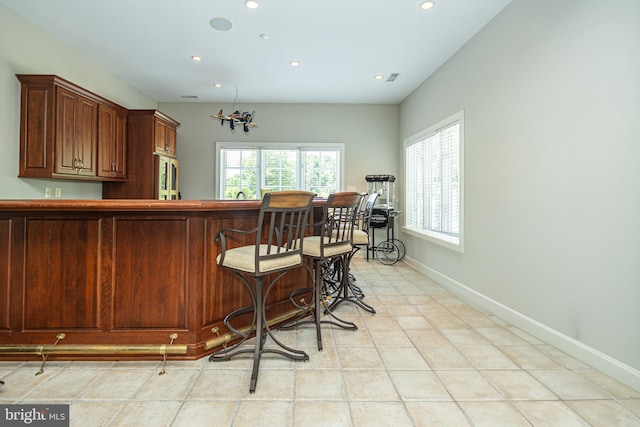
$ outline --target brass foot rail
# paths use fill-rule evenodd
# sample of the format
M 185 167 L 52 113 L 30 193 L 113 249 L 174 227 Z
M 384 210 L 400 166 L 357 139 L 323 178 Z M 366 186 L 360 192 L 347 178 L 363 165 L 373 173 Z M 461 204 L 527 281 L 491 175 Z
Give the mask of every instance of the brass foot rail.
M 123 355 L 146 354 L 158 354 L 163 357 L 163 361 L 161 371 L 159 375 L 164 375 L 167 355 L 172 354 L 187 354 L 188 350 L 188 345 L 173 345 L 174 340 L 179 336 L 174 333 L 169 336 L 170 340 L 169 344 L 110 345 L 108 344 L 65 344 L 57 345 L 59 341 L 66 337 L 62 332 L 56 335 L 56 342 L 52 345 L 28 344 L 4 345 L 0 345 L 0 354 L 34 354 L 42 357 L 42 364 L 40 369 L 35 375 L 41 375 L 44 371 L 44 367 L 49 355 L 85 355 L 89 354 L 102 355 L 122 354 Z

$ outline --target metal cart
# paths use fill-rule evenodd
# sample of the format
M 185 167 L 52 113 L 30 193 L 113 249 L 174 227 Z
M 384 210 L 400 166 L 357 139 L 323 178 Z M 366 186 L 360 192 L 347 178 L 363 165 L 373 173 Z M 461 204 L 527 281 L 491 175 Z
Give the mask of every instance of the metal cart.
M 380 262 L 387 265 L 391 265 L 404 258 L 406 252 L 404 243 L 395 237 L 395 217 L 402 213 L 394 209 L 395 199 L 395 177 L 392 175 L 367 175 L 365 178 L 368 184 L 367 192 L 371 194 L 375 192 L 379 194 L 376 205 L 374 206 L 370 220 L 370 244 L 369 249 Z M 385 229 L 386 239 L 376 244 L 375 239 L 376 229 Z
M 384 208 L 374 208 L 371 218 L 370 224 L 371 236 L 370 240 L 371 244 L 370 248 L 380 262 L 387 265 L 391 265 L 404 258 L 406 252 L 404 243 L 399 239 L 395 238 L 395 217 L 401 214 L 401 211 L 396 211 L 392 209 Z M 386 232 L 386 239 L 376 244 L 375 239 L 375 229 L 384 229 Z

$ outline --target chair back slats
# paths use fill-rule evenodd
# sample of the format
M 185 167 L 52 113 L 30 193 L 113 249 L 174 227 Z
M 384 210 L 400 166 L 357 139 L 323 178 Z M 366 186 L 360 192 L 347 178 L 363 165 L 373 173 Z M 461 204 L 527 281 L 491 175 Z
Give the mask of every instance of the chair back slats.
M 258 230 L 256 234 L 255 257 L 255 271 L 258 275 L 262 273 L 261 268 L 263 262 L 283 257 L 300 256 L 300 265 L 302 261 L 302 253 L 303 237 L 306 229 L 314 193 L 305 191 L 279 191 L 265 194 L 259 215 Z M 268 272 L 273 272 L 272 266 Z
M 325 252 L 331 252 L 331 247 L 335 247 L 339 245 L 346 245 L 350 246 L 352 242 L 355 218 L 363 196 L 361 193 L 353 192 L 342 192 L 331 194 L 328 198 L 323 211 L 323 226 L 321 235 L 320 248 L 321 257 L 324 257 Z

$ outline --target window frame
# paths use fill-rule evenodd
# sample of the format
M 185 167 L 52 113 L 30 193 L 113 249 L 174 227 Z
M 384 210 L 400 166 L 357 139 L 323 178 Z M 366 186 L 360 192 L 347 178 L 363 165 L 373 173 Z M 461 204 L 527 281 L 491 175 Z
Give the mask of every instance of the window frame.
M 403 159 L 404 163 L 405 187 L 405 210 L 407 210 L 408 192 L 409 172 L 407 168 L 407 149 L 415 144 L 425 140 L 439 131 L 457 123 L 459 124 L 459 200 L 458 225 L 459 231 L 457 239 L 449 234 L 426 228 L 411 227 L 407 225 L 407 215 L 402 228 L 405 233 L 419 238 L 445 247 L 460 253 L 464 253 L 464 109 L 454 114 L 445 118 L 417 133 L 405 139 L 403 147 L 404 154 Z
M 338 175 L 336 178 L 336 192 L 341 191 L 344 182 L 345 160 L 345 144 L 339 142 L 335 143 L 297 142 L 241 142 L 243 141 L 229 142 L 220 141 L 216 142 L 214 163 L 216 172 L 214 175 L 214 191 L 217 199 L 223 199 L 221 192 L 223 170 L 220 163 L 222 159 L 221 149 L 248 150 L 294 150 L 298 151 L 298 185 L 304 186 L 302 170 L 302 153 L 306 151 L 334 151 L 338 152 Z M 256 168 L 260 169 L 259 176 L 264 166 L 259 162 Z

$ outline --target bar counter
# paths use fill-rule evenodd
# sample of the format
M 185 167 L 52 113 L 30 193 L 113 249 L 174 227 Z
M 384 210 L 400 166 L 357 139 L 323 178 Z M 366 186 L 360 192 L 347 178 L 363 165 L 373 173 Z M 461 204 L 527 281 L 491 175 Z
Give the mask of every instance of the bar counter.
M 167 354 L 180 359 L 198 359 L 236 339 L 224 326 L 223 319 L 232 310 L 251 305 L 249 294 L 238 279 L 228 272 L 218 268 L 215 261 L 220 249 L 213 236 L 222 228 L 250 229 L 256 226 L 261 201 L 59 200 L 0 200 L 0 360 L 37 360 L 46 353 L 57 360 L 156 359 Z M 296 313 L 288 298 L 292 290 L 309 286 L 310 280 L 303 267 L 287 274 L 282 282 L 275 286 L 269 301 L 270 318 L 276 324 Z M 324 200 L 317 199 L 308 222 L 313 222 L 314 212 L 321 212 Z M 254 243 L 255 235 L 234 242 L 234 246 Z

